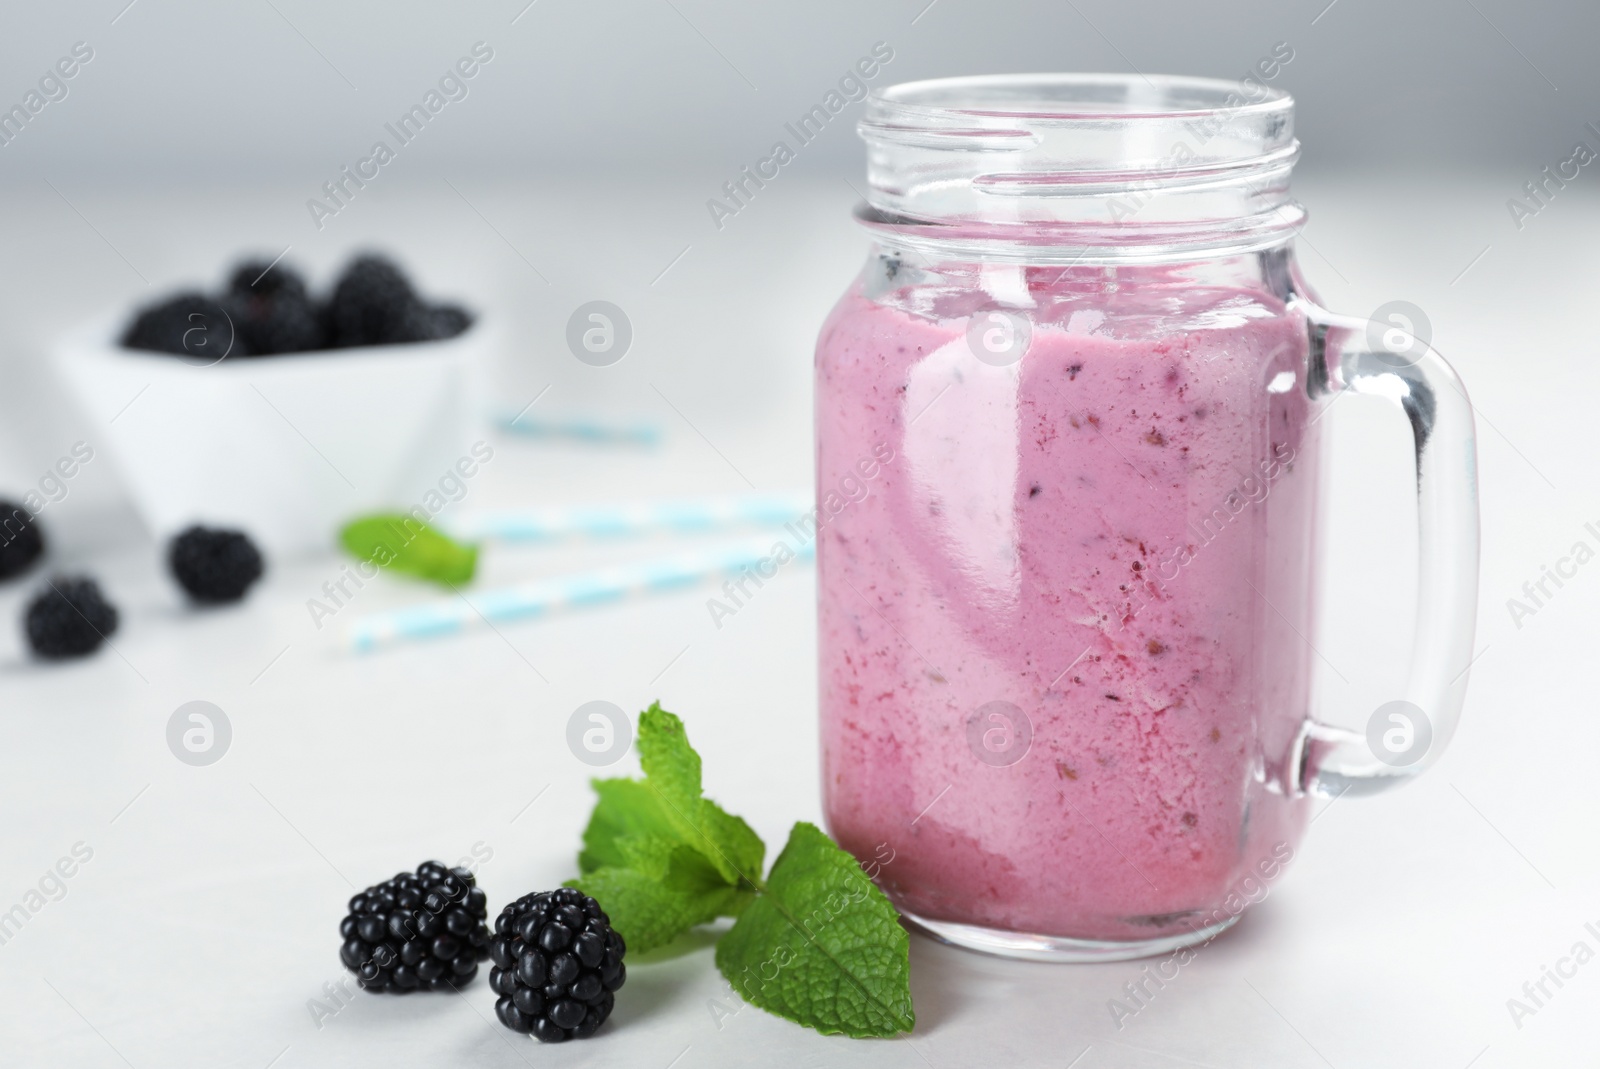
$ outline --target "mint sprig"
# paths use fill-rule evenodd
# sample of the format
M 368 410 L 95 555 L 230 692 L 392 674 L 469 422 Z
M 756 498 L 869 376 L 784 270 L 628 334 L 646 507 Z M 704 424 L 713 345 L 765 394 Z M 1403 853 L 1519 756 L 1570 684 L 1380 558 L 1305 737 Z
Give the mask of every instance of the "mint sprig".
M 716 963 L 726 979 L 748 1001 L 772 1013 L 827 1034 L 888 1037 L 913 1028 L 915 1020 L 909 989 L 909 942 L 892 905 L 850 856 L 811 823 L 796 823 L 785 848 L 764 881 L 761 876 L 766 846 L 746 823 L 702 796 L 701 759 L 688 742 L 681 720 L 656 703 L 639 715 L 637 739 L 645 779 L 594 780 L 598 800 L 583 838 L 578 878 L 568 883 L 603 902 L 613 924 L 636 952 L 662 946 L 698 925 L 723 917 L 738 918 L 716 948 Z
M 340 542 L 345 549 L 358 559 L 376 564 L 383 568 L 408 574 L 447 586 L 465 584 L 471 580 L 475 572 L 478 551 L 476 546 L 460 544 L 411 516 L 398 513 L 380 513 L 361 517 L 348 523 L 340 532 Z

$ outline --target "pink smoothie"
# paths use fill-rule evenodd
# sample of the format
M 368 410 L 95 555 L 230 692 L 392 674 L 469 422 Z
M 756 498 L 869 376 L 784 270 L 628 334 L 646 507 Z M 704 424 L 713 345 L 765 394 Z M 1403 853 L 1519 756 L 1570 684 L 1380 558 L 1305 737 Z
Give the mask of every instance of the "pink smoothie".
M 878 858 L 879 881 L 900 908 L 929 919 L 1080 939 L 1139 940 L 1204 927 L 1235 912 L 1228 895 L 1273 873 L 1298 841 L 1307 805 L 1297 790 L 1296 738 L 1308 714 L 1316 457 L 1306 379 L 1306 326 L 1262 286 L 1203 284 L 1159 268 L 1074 271 L 1008 268 L 1007 304 L 1031 299 L 1032 341 L 1020 363 L 1000 368 L 977 361 L 965 340 L 970 314 L 996 291 L 994 280 L 955 268 L 900 287 L 880 277 L 870 300 L 859 282 L 833 311 L 818 340 L 816 389 L 819 496 L 874 468 L 867 497 L 844 505 L 819 534 L 821 712 L 825 809 L 835 839 L 862 859 Z M 1031 745 L 984 761 L 969 742 L 968 719 L 991 702 L 1011 703 L 1031 722 Z

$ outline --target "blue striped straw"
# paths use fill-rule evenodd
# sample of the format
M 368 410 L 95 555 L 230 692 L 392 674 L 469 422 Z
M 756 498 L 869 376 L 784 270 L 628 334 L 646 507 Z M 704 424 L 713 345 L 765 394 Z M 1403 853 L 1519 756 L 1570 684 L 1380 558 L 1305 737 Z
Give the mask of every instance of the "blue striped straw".
M 504 411 L 495 421 L 502 429 L 524 436 L 538 438 L 566 438 L 592 443 L 615 443 L 650 446 L 657 444 L 662 437 L 659 425 L 641 422 L 631 423 L 611 423 L 585 418 L 539 419 Z
M 508 622 L 546 615 L 559 610 L 581 608 L 641 595 L 665 592 L 725 576 L 735 576 L 772 557 L 773 541 L 753 539 L 707 550 L 689 551 L 643 562 L 600 569 L 482 592 L 470 600 L 465 596 L 362 617 L 352 622 L 346 632 L 346 644 L 353 652 L 365 652 L 384 645 L 457 633 L 478 624 Z M 797 548 L 784 541 L 798 561 L 814 557 L 814 539 Z
M 732 496 L 647 502 L 560 506 L 505 510 L 486 510 L 440 520 L 452 536 L 468 541 L 497 540 L 515 542 L 546 541 L 572 537 L 609 538 L 655 533 L 699 533 L 723 528 L 750 525 L 771 526 L 793 521 L 809 512 L 814 502 L 809 491 L 781 494 Z

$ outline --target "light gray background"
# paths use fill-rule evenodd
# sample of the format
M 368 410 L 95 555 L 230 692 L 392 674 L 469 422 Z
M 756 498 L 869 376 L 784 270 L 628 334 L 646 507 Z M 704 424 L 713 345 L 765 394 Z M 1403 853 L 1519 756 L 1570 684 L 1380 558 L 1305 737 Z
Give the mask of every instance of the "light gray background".
M 311 182 L 345 162 L 473 41 L 486 40 L 499 56 L 462 107 L 407 166 L 452 175 L 490 170 L 527 178 L 552 171 L 641 177 L 669 167 L 717 180 L 765 147 L 765 135 L 816 102 L 826 86 L 879 39 L 897 50 L 888 72 L 896 81 L 969 72 L 1131 69 L 1237 77 L 1283 40 L 1296 50 L 1281 82 L 1302 100 L 1299 116 L 1309 169 L 1337 165 L 1536 165 L 1568 145 L 1592 112 L 1600 82 L 1592 52 L 1600 11 L 1582 1 L 1517 3 L 1499 0 L 1293 0 L 1004 2 L 823 0 L 791 5 L 673 0 L 541 0 L 511 25 L 528 0 L 465 3 L 140 0 L 112 26 L 126 0 L 76 4 L 8 4 L 0 50 L 0 100 L 11 101 L 74 40 L 87 40 L 98 54 L 69 99 L 0 159 L 8 176 L 256 180 L 268 174 Z M 805 164 L 851 174 L 860 155 L 851 138 L 832 132 Z

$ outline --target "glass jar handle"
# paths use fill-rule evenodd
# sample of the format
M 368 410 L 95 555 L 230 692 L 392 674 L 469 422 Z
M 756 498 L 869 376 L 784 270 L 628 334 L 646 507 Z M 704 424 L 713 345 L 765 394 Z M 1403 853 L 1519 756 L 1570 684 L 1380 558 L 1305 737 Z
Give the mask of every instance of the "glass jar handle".
M 1458 376 L 1442 356 L 1423 341 L 1401 331 L 1405 348 L 1387 344 L 1393 325 L 1332 314 L 1298 295 L 1293 302 L 1307 317 L 1311 343 L 1309 372 L 1313 396 L 1351 390 L 1388 397 L 1404 411 L 1412 430 L 1417 481 L 1419 561 L 1416 610 L 1411 663 L 1403 697 L 1375 710 L 1364 732 L 1309 722 L 1301 781 L 1309 788 L 1328 795 L 1373 793 L 1409 780 L 1431 766 L 1449 743 L 1458 723 L 1473 655 L 1478 580 L 1479 526 L 1473 410 Z

